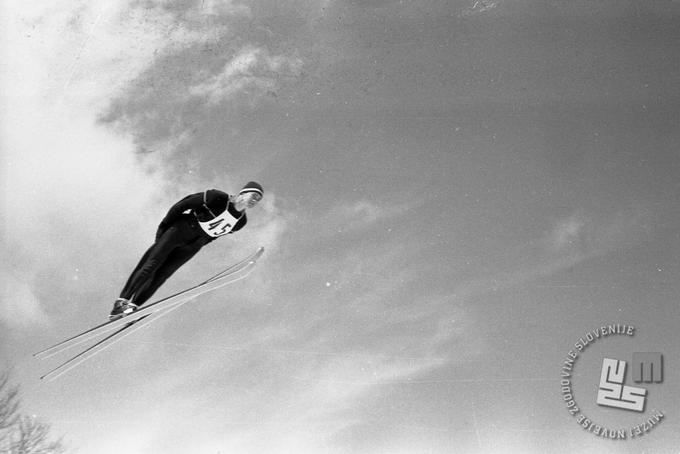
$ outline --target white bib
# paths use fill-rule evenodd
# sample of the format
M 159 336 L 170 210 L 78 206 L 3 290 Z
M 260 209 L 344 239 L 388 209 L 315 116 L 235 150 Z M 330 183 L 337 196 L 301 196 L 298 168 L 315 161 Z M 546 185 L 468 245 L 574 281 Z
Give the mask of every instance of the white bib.
M 204 222 L 198 221 L 201 228 L 211 237 L 218 237 L 230 233 L 241 217 L 237 218 L 231 215 L 228 209 L 225 209 L 224 212 L 210 220 Z

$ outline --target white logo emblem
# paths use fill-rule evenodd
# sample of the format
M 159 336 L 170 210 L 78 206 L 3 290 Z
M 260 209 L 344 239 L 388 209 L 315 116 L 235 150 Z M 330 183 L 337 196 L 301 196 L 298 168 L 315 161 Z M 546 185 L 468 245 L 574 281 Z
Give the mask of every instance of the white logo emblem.
M 624 385 L 625 377 L 626 362 L 614 359 L 604 358 L 601 373 L 599 388 L 596 401 L 598 405 L 625 409 L 640 412 L 644 411 L 646 389 L 629 386 Z

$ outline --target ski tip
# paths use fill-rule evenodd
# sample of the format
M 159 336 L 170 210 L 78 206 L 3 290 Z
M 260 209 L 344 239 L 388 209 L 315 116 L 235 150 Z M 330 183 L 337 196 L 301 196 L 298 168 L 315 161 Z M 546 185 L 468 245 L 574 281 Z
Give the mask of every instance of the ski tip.
M 261 245 L 254 254 L 244 260 L 244 263 L 247 259 L 247 264 L 249 265 L 253 264 L 261 257 L 264 252 L 265 248 Z

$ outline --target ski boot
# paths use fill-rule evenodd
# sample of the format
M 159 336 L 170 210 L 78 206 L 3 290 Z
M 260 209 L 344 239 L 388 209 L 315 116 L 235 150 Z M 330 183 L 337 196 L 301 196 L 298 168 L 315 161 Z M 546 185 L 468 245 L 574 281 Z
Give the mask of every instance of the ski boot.
M 115 302 L 112 310 L 109 316 L 109 320 L 115 320 L 125 316 L 137 310 L 138 306 L 133 303 L 129 300 L 124 298 L 118 298 Z

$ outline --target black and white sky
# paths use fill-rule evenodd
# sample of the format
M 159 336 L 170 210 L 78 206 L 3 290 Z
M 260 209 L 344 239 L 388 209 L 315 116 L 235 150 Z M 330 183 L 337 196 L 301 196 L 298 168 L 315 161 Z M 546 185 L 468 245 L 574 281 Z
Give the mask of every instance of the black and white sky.
M 604 0 L 393 1 L 389 0 L 58 0 L 35 2 L 12 0 L 0 5 L 0 127 L 3 259 L 0 268 L 0 362 L 23 388 L 25 410 L 47 421 L 82 453 L 178 454 L 183 453 L 677 453 L 680 442 L 680 304 L 680 212 L 678 208 L 680 160 L 680 1 Z M 209 244 L 157 293 L 163 297 L 205 278 L 263 246 L 266 252 L 248 279 L 206 295 L 51 383 L 37 380 L 53 363 L 36 361 L 30 354 L 102 320 L 169 207 L 185 195 L 214 187 L 232 193 L 249 180 L 261 181 L 267 193 L 243 231 Z M 650 385 L 645 415 L 595 405 L 602 357 L 628 359 L 635 350 L 664 353 L 664 382 Z M 667 418 L 644 438 L 622 441 L 603 440 L 580 428 L 565 406 L 560 385 L 561 364 L 578 339 L 596 327 L 615 323 L 635 325 L 636 335 L 602 338 L 582 354 L 573 377 L 573 391 L 586 415 L 608 427 L 630 427 L 659 409 Z

